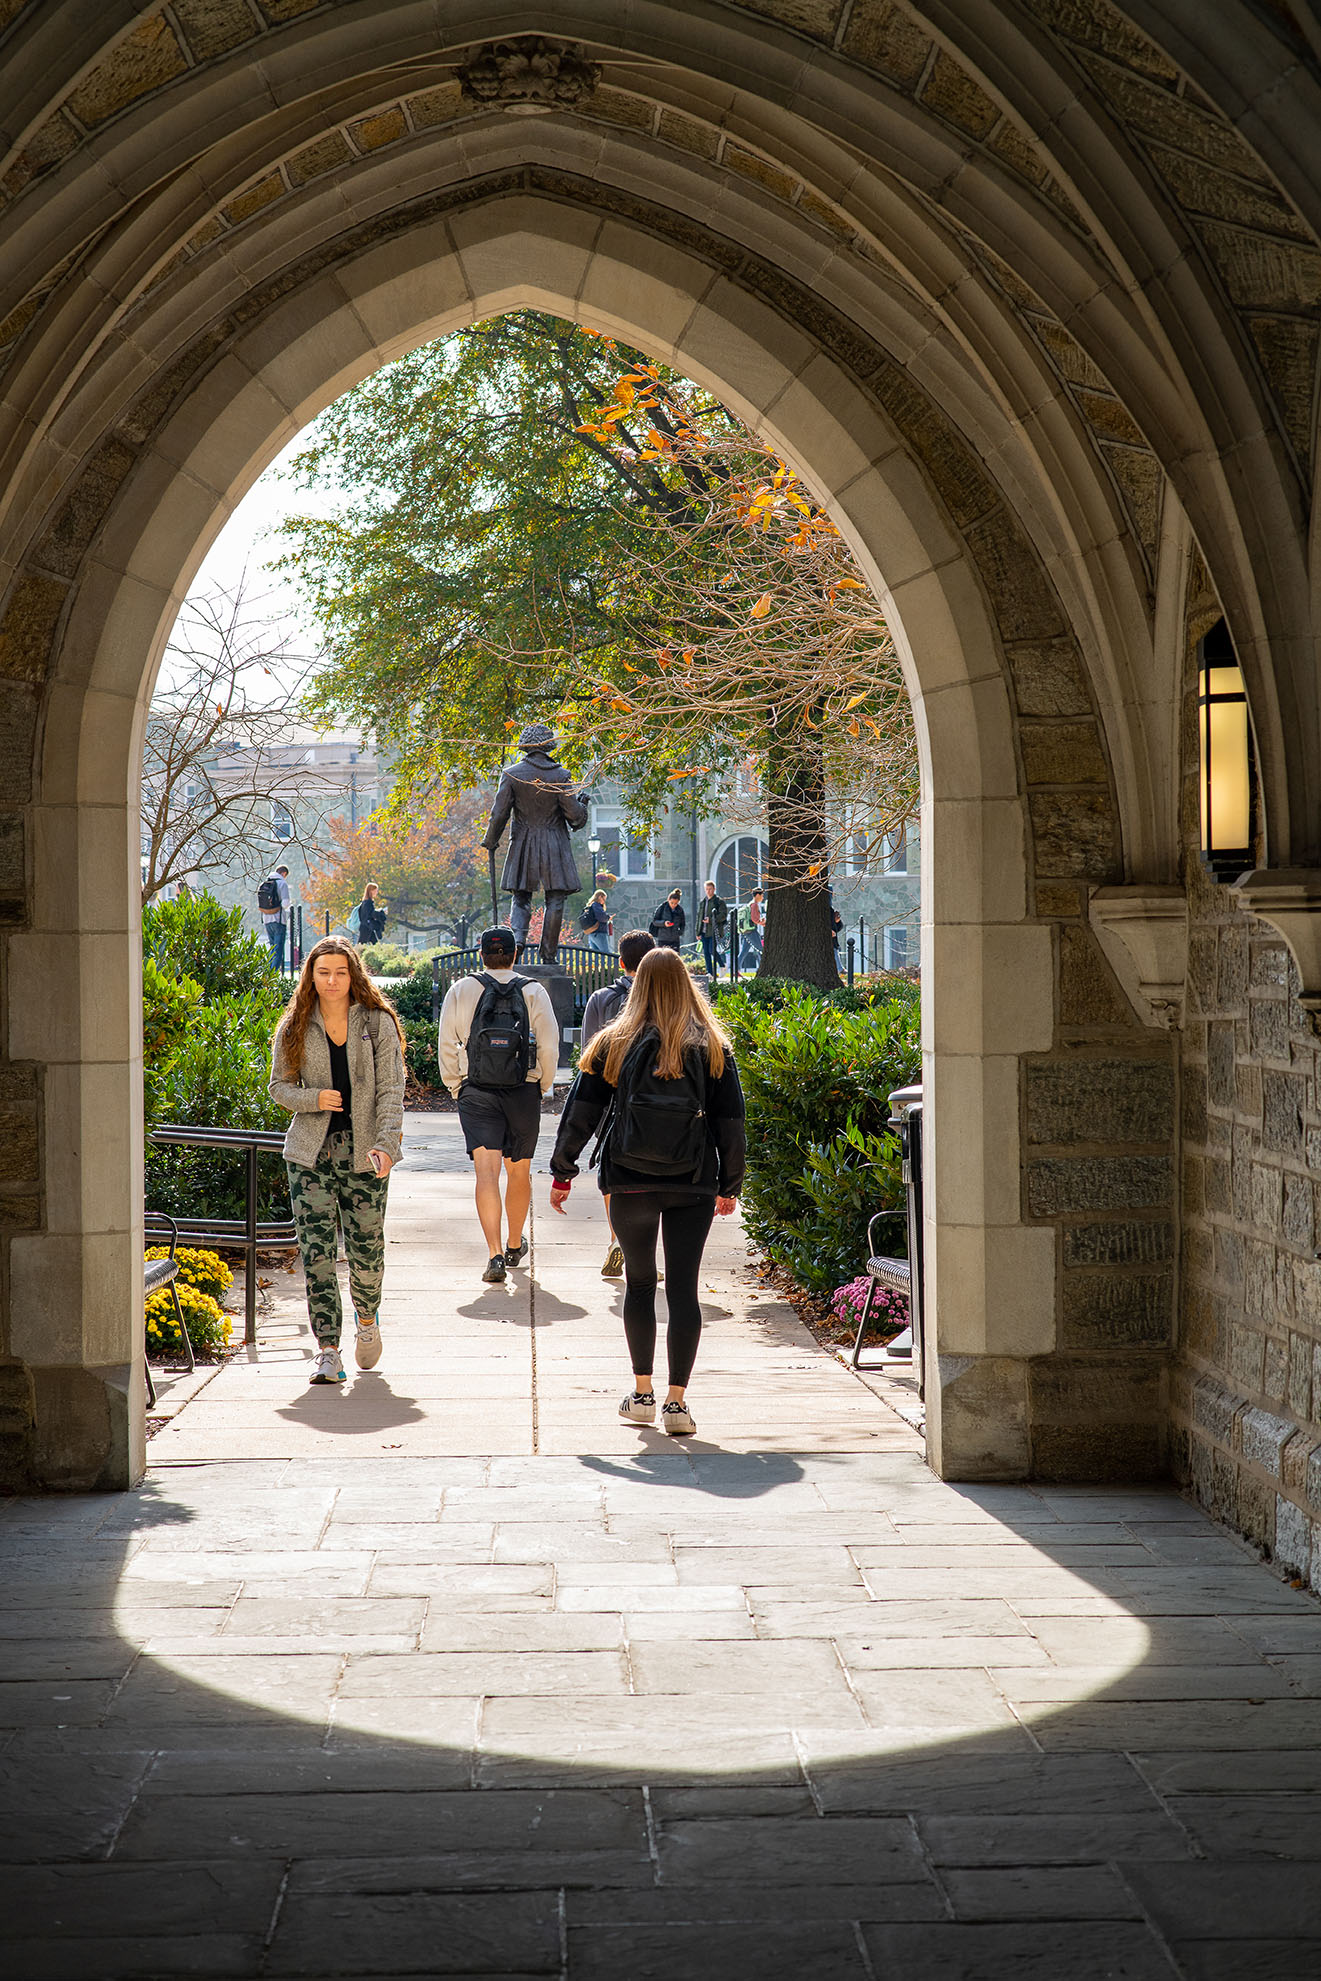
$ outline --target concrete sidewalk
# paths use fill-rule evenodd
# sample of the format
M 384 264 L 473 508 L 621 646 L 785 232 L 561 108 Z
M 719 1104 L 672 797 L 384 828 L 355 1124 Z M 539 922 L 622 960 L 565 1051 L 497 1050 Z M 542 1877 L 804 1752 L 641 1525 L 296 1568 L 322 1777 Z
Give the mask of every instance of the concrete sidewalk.
M 378 1369 L 363 1377 L 352 1369 L 351 1324 L 347 1326 L 349 1380 L 341 1391 L 306 1385 L 313 1350 L 298 1272 L 274 1275 L 278 1291 L 260 1324 L 258 1348 L 227 1364 L 150 1446 L 153 1467 L 224 1458 L 354 1458 L 386 1452 L 409 1456 L 672 1453 L 675 1443 L 658 1430 L 640 1431 L 616 1418 L 617 1403 L 631 1383 L 621 1317 L 623 1283 L 599 1278 L 608 1240 L 594 1175 L 579 1180 L 564 1217 L 549 1211 L 547 1163 L 554 1124 L 548 1120 L 536 1169 L 529 1269 L 514 1271 L 502 1287 L 481 1284 L 487 1255 L 473 1207 L 472 1174 L 455 1114 L 413 1114 L 406 1117 L 406 1157 L 391 1179 L 382 1326 L 386 1349 Z M 785 1450 L 849 1452 L 921 1448 L 912 1430 L 893 1410 L 876 1408 L 878 1393 L 909 1406 L 909 1392 L 876 1377 L 861 1381 L 815 1343 L 787 1306 L 768 1296 L 751 1267 L 740 1219 L 716 1221 L 703 1266 L 704 1335 L 692 1391 L 701 1451 Z M 347 1315 L 347 1273 L 340 1266 Z
M 702 1437 L 683 1442 L 619 1426 L 613 1411 L 628 1375 L 593 1196 L 552 1219 L 539 1181 L 532 1272 L 489 1290 L 452 1118 L 412 1119 L 415 1158 L 393 1183 L 383 1363 L 341 1393 L 305 1386 L 310 1344 L 288 1293 L 276 1299 L 257 1355 L 226 1367 L 152 1444 L 153 1473 L 138 1492 L 3 1506 L 0 1648 L 0 1968 L 20 1981 L 195 1977 L 568 1977 L 568 1981 L 999 1981 L 1301 1981 L 1321 1963 L 1321 1611 L 1170 1491 L 945 1486 L 927 1471 L 913 1429 L 756 1289 L 737 1229 L 721 1225 L 707 1275 L 710 1323 L 692 1392 Z

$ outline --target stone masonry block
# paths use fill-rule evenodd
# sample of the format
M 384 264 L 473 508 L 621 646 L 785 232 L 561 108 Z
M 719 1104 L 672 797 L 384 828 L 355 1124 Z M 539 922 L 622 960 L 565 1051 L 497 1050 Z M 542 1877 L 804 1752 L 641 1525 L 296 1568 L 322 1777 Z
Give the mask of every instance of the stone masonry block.
M 173 13 L 183 31 L 192 53 L 200 60 L 205 60 L 253 38 L 257 30 L 251 11 L 244 0 L 173 0 Z
M 1272 1333 L 1265 1336 L 1263 1360 L 1262 1393 L 1273 1404 L 1284 1406 L 1288 1382 L 1288 1348 L 1287 1337 Z
M 1194 1424 L 1228 1450 L 1232 1444 L 1237 1400 L 1212 1377 L 1204 1376 L 1193 1385 L 1192 1414 Z
M 1028 784 L 1043 785 L 1107 784 L 1108 767 L 1095 722 L 1036 722 L 1025 724 L 1020 732 L 1025 776 Z
M 1252 1223 L 1274 1231 L 1280 1226 L 1283 1186 L 1283 1177 L 1279 1169 L 1262 1163 L 1253 1163 L 1251 1172 Z
M 1026 1167 L 1029 1216 L 1043 1218 L 1082 1212 L 1158 1208 L 1170 1203 L 1173 1186 L 1173 1168 L 1169 1158 L 1152 1156 L 1050 1158 L 1031 1161 Z
M 1116 824 L 1114 809 L 1108 793 L 1086 792 L 1034 791 L 1029 801 L 1037 873 L 1044 877 L 1084 876 L 1095 881 L 1109 881 L 1115 868 Z
M 1069 640 L 1014 642 L 1005 648 L 1019 714 L 1026 717 L 1064 717 L 1090 715 L 1091 703 L 1085 676 L 1076 647 Z
M 1313 1189 L 1309 1179 L 1291 1171 L 1283 1177 L 1283 1232 L 1286 1242 L 1310 1254 L 1315 1248 Z
M 1063 1259 L 1065 1267 L 1150 1265 L 1171 1261 L 1174 1250 L 1174 1227 L 1168 1219 L 1146 1220 L 1131 1219 L 1096 1222 L 1066 1227 L 1063 1236 Z
M 1081 1143 L 1169 1143 L 1174 1133 L 1174 1085 L 1172 1068 L 1167 1062 L 1154 1060 L 1097 1059 L 1080 1056 L 1027 1067 L 1025 1074 L 1027 1139 L 1030 1143 L 1062 1145 Z
M 1240 1323 L 1232 1326 L 1230 1332 L 1230 1376 L 1236 1386 L 1249 1393 L 1261 1393 L 1262 1388 L 1265 1344 L 1262 1334 L 1252 1327 Z
M 1249 1029 L 1252 1052 L 1260 1058 L 1288 1063 L 1290 1059 L 1287 1004 L 1283 999 L 1258 997 L 1251 1000 L 1249 1006 Z
M 1263 1105 L 1262 1144 L 1266 1149 L 1301 1160 L 1302 1152 L 1302 1110 L 1304 1102 L 1304 1080 L 1296 1074 L 1265 1072 L 1263 1076 Z
M 1291 1333 L 1288 1342 L 1288 1369 L 1286 1401 L 1290 1414 L 1305 1422 L 1311 1416 L 1313 1352 L 1315 1345 L 1307 1336 Z
M 1153 1347 L 1169 1345 L 1173 1329 L 1173 1281 L 1170 1273 L 1112 1273 L 1092 1271 L 1064 1275 L 1062 1302 L 1062 1339 L 1066 1346 L 1082 1350 L 1140 1346 Z
M 93 127 L 106 121 L 131 103 L 182 73 L 188 67 L 182 48 L 162 14 L 151 15 L 117 43 L 73 91 L 68 106 L 85 126 Z
M 1217 999 L 1221 1008 L 1228 1012 L 1235 1012 L 1245 1003 L 1249 981 L 1249 961 L 1246 931 L 1242 925 L 1230 925 L 1220 930 L 1218 947 L 1217 984 Z
M 1277 1479 L 1280 1475 L 1282 1450 L 1298 1428 L 1293 1422 L 1260 1408 L 1250 1408 L 1244 1412 L 1240 1421 L 1240 1436 L 1242 1455 Z
M 1059 936 L 1059 971 L 1060 1023 L 1066 1026 L 1132 1026 L 1134 1015 L 1090 929 L 1081 926 L 1061 928 Z M 1038 888 L 1038 911 L 1042 912 L 1041 897 L 1046 890 Z
M 1267 1551 L 1273 1550 L 1276 1495 L 1272 1487 L 1241 1466 L 1237 1473 L 1235 1493 L 1235 1508 L 1232 1521 L 1248 1539 Z
M 1215 1276 L 1223 1283 L 1233 1287 L 1241 1287 L 1244 1283 L 1246 1264 L 1246 1249 L 1243 1234 L 1223 1226 L 1217 1226 L 1214 1233 Z

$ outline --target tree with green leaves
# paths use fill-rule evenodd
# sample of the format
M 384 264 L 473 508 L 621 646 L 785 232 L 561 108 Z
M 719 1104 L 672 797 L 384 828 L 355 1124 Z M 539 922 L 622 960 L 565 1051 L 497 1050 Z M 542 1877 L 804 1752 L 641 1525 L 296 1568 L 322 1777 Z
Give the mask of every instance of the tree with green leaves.
M 284 568 L 298 579 L 325 633 L 326 663 L 314 690 L 313 713 L 373 727 L 398 763 L 395 809 L 404 812 L 441 786 L 453 793 L 491 779 L 525 720 L 536 715 L 557 725 L 570 769 L 589 782 L 608 764 L 635 825 L 650 826 L 681 790 L 683 806 L 714 813 L 736 771 L 761 779 L 768 811 L 772 875 L 766 970 L 833 982 L 826 889 L 833 830 L 866 781 L 841 775 L 882 721 L 912 739 L 892 646 L 843 542 L 782 461 L 709 394 L 663 365 L 562 320 L 524 311 L 469 328 L 385 368 L 322 415 L 292 471 L 306 482 L 339 482 L 346 506 L 334 520 L 290 519 Z M 889 824 L 913 809 L 915 769 L 887 782 L 880 808 Z M 822 661 L 840 674 L 850 693 L 822 693 Z M 667 674 L 667 653 L 686 657 Z

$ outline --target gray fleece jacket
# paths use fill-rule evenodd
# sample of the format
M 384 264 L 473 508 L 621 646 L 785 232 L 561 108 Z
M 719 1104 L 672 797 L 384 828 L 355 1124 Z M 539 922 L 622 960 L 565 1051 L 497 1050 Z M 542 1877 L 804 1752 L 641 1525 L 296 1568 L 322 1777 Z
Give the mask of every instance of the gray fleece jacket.
M 379 1148 L 396 1163 L 400 1161 L 404 1086 L 403 1058 L 397 1030 L 389 1012 L 370 1012 L 356 1001 L 349 1006 L 347 1044 L 350 1078 L 354 1170 L 371 1171 L 369 1150 Z M 319 1010 L 314 1007 L 306 1029 L 300 1081 L 295 1082 L 283 1054 L 281 1028 L 277 1030 L 272 1049 L 272 1074 L 268 1090 L 274 1100 L 293 1115 L 283 1148 L 287 1162 L 313 1167 L 324 1143 L 331 1117 L 318 1106 L 320 1092 L 332 1086 L 329 1044 Z

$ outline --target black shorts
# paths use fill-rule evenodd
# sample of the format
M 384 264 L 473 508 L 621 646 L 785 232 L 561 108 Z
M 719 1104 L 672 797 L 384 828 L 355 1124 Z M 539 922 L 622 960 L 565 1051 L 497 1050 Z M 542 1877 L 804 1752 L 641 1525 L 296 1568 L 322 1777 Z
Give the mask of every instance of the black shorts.
M 458 1097 L 458 1112 L 470 1158 L 477 1148 L 495 1150 L 511 1161 L 530 1160 L 535 1151 L 541 1120 L 541 1091 L 539 1082 L 527 1081 L 519 1088 L 496 1089 L 475 1086 L 466 1082 L 461 1086 Z

